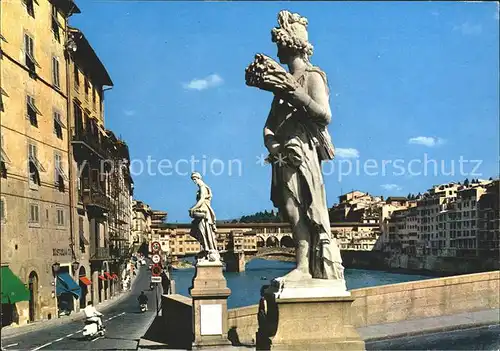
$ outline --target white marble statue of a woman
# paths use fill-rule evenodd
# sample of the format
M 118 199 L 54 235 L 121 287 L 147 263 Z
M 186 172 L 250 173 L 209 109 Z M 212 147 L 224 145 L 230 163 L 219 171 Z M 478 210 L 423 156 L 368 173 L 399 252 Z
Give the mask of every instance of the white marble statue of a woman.
M 189 211 L 189 216 L 193 218 L 190 235 L 197 239 L 201 243 L 202 250 L 200 253 L 199 258 L 211 261 L 220 261 L 220 256 L 217 249 L 216 235 L 216 219 L 214 210 L 211 206 L 212 192 L 210 188 L 203 182 L 201 175 L 197 172 L 193 172 L 191 178 L 198 187 L 197 197 L 196 198 L 197 202 Z
M 334 158 L 334 148 L 327 127 L 331 120 L 331 112 L 329 102 L 329 92 L 326 74 L 319 68 L 309 62 L 314 49 L 308 40 L 307 19 L 298 14 L 287 11 L 281 11 L 278 16 L 279 27 L 272 29 L 272 39 L 277 45 L 277 54 L 280 62 L 288 66 L 289 73 L 269 57 L 259 54 L 246 71 L 247 84 L 273 93 L 274 97 L 269 115 L 264 127 L 264 143 L 270 154 L 269 158 L 272 168 L 271 201 L 290 222 L 296 247 L 297 268 L 281 278 L 282 282 L 306 283 L 307 281 L 336 280 L 343 283 L 339 286 L 345 290 L 345 285 L 341 255 L 336 240 L 331 234 L 321 162 Z

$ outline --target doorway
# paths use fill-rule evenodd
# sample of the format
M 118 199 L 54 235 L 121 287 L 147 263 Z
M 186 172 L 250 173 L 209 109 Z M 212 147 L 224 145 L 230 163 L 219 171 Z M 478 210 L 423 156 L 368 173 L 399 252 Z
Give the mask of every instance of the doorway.
M 86 271 L 84 266 L 81 266 L 79 270 L 78 279 L 79 285 L 81 289 L 80 304 L 80 308 L 85 308 L 87 303 L 87 299 L 88 287 L 85 283 L 80 280 L 80 277 L 86 277 Z
M 29 307 L 29 322 L 33 322 L 37 320 L 39 314 L 38 307 L 38 276 L 36 272 L 32 271 L 29 275 L 29 277 L 28 282 L 29 280 L 28 286 L 30 294 Z

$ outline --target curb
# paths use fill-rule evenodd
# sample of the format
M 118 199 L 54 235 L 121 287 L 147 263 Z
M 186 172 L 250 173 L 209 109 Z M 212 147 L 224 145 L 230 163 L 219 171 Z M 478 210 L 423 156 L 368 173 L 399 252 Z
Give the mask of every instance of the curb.
M 363 340 L 368 343 L 373 343 L 391 340 L 400 338 L 426 335 L 444 332 L 458 331 L 462 330 L 483 328 L 485 327 L 496 326 L 500 325 L 500 321 L 496 320 L 496 321 L 469 323 L 459 324 L 450 326 L 434 328 L 430 329 L 420 329 L 422 330 L 408 332 L 389 335 L 377 337 L 370 337 Z

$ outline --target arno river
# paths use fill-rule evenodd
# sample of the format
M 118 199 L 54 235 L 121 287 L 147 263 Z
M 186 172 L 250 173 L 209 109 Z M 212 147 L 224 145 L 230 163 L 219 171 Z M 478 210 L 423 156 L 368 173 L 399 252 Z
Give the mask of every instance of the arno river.
M 255 259 L 246 264 L 246 271 L 242 273 L 233 273 L 225 272 L 224 274 L 231 292 L 228 302 L 228 307 L 233 308 L 257 304 L 260 298 L 260 289 L 262 285 L 268 284 L 272 278 L 278 277 L 284 275 L 295 267 L 295 263 Z M 347 269 L 345 273 L 348 290 L 359 288 L 427 279 L 434 278 L 429 276 L 393 273 L 381 271 L 364 270 L 356 269 Z M 195 268 L 172 271 L 176 286 L 176 293 L 189 296 L 188 288 L 191 286 Z

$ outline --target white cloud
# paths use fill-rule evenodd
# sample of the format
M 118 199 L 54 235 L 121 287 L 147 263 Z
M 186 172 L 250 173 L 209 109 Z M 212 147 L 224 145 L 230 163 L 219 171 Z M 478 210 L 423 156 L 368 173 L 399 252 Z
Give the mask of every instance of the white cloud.
M 335 151 L 336 156 L 340 157 L 341 158 L 359 158 L 359 152 L 357 149 L 351 148 L 336 148 Z
M 183 85 L 185 89 L 196 90 L 200 91 L 203 90 L 221 85 L 223 83 L 223 79 L 217 74 L 213 74 L 201 79 L 194 79 L 192 80 L 188 83 L 184 83 Z
M 471 24 L 468 22 L 464 22 L 463 24 L 454 26 L 453 30 L 457 31 L 458 30 L 464 35 L 478 35 L 482 33 L 482 25 L 480 24 Z
M 445 140 L 441 138 L 433 137 L 419 136 L 417 137 L 413 137 L 408 140 L 409 145 L 410 144 L 417 144 L 426 146 L 431 147 L 444 144 Z
M 382 187 L 382 188 L 388 191 L 399 191 L 403 188 L 396 184 L 384 184 L 380 186 Z
M 129 116 L 134 116 L 136 113 L 136 111 L 134 110 L 125 110 L 123 111 L 125 115 L 131 117 Z

